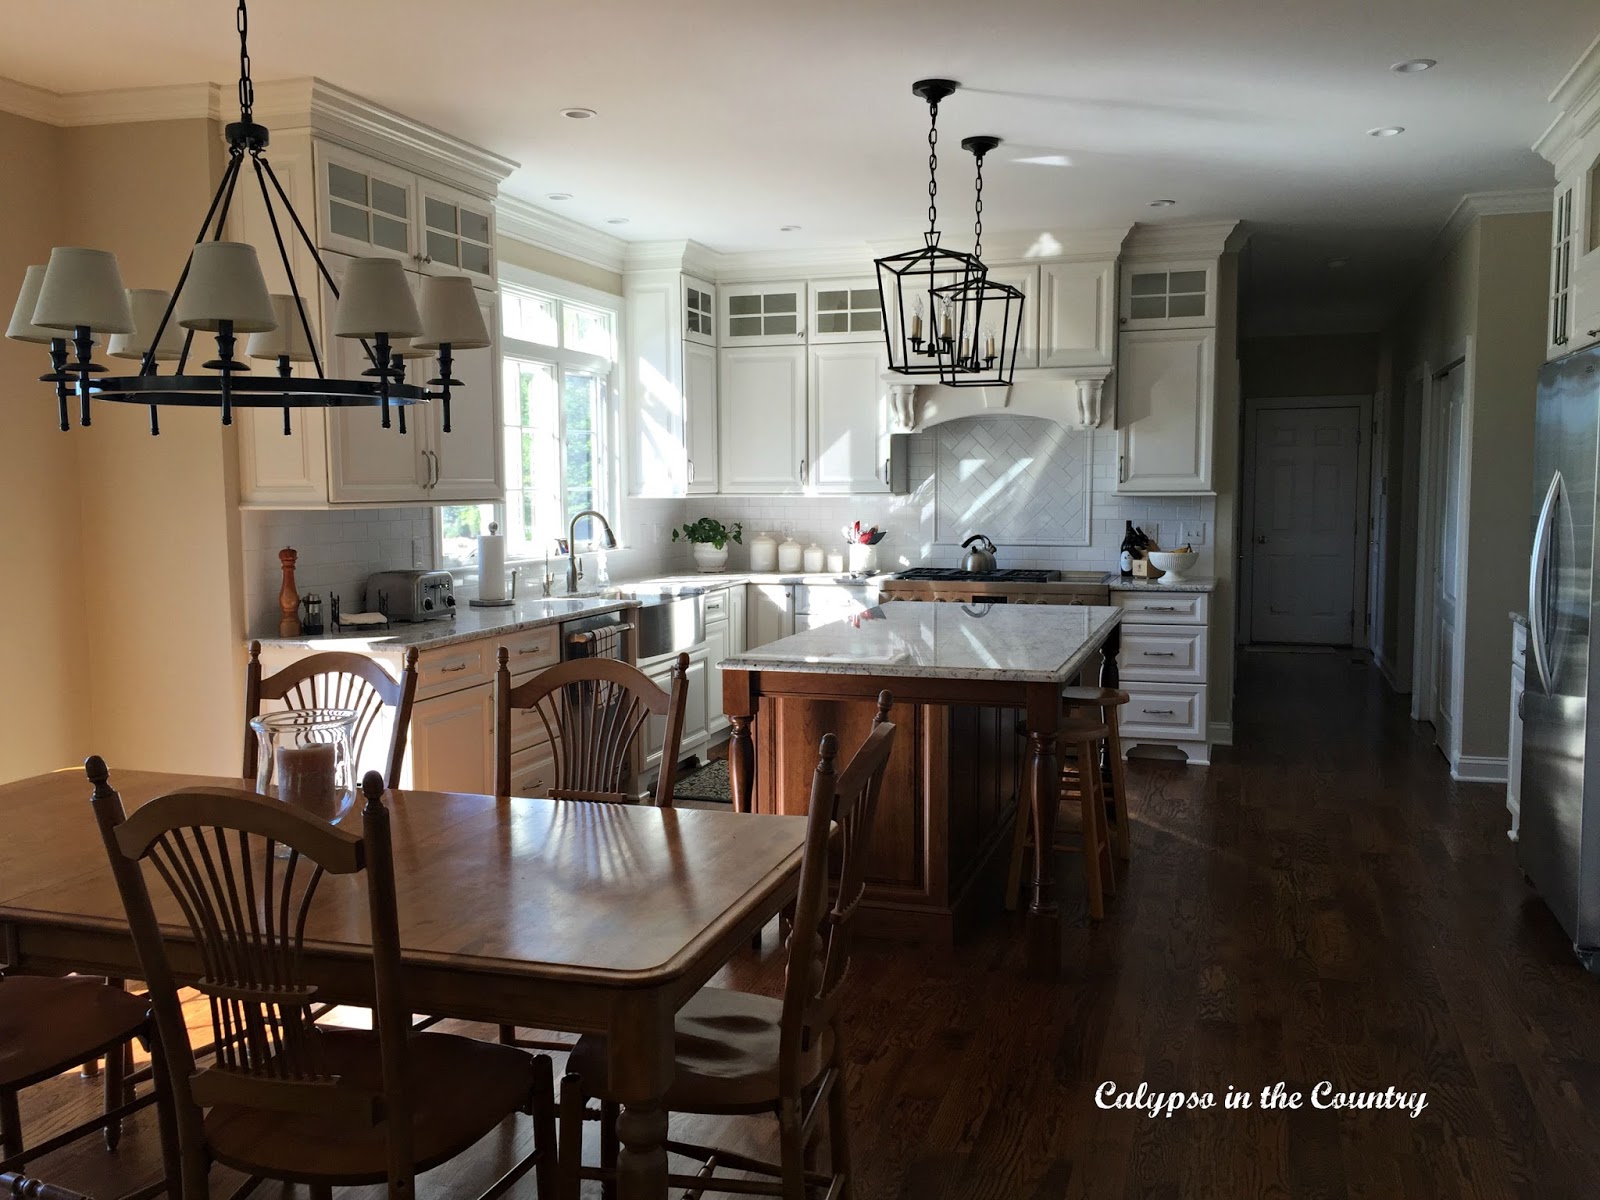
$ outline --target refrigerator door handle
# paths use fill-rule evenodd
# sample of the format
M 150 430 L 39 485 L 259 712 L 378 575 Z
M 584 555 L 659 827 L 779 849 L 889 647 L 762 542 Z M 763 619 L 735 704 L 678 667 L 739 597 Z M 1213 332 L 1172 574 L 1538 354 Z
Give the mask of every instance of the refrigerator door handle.
M 1558 471 L 1552 478 L 1536 526 L 1531 558 L 1529 592 L 1529 641 L 1536 671 L 1541 688 L 1546 695 L 1550 695 L 1553 683 L 1548 656 L 1543 600 L 1549 559 L 1551 528 L 1562 489 L 1562 477 Z

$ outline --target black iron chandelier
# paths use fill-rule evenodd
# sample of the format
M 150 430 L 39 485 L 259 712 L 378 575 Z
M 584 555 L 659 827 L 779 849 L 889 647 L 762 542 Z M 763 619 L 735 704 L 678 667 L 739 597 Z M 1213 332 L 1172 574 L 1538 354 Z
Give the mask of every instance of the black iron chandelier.
M 69 429 L 69 396 L 79 397 L 79 425 L 91 425 L 90 399 L 149 405 L 151 434 L 159 434 L 158 405 L 217 408 L 224 426 L 232 423 L 233 408 L 282 408 L 284 434 L 289 435 L 291 409 L 379 406 L 383 427 L 391 427 L 390 407 L 397 409 L 400 433 L 406 432 L 405 407 L 440 400 L 443 432 L 451 431 L 450 408 L 454 352 L 489 347 L 490 339 L 469 278 L 430 276 L 423 279 L 420 314 L 400 262 L 385 257 L 353 260 L 340 291 L 266 157 L 269 130 L 254 121 L 246 4 L 239 0 L 236 17 L 240 48 L 239 121 L 225 127 L 230 159 L 173 292 L 151 289 L 124 290 L 115 256 L 106 250 L 56 246 L 46 265 L 28 267 L 6 336 L 14 340 L 48 345 L 52 370 L 40 379 L 55 386 L 61 430 Z M 330 327 L 334 336 L 360 340 L 369 366 L 358 379 L 330 378 L 325 372 L 305 300 L 291 264 L 279 215 L 287 216 L 336 302 Z M 246 158 L 262 196 L 290 294 L 270 296 L 253 246 L 221 239 Z M 425 386 L 405 383 L 404 359 L 430 351 L 438 354 L 438 374 Z M 92 356 L 102 337 L 107 355 L 139 361 L 138 374 L 112 375 Z M 189 370 L 195 333 L 215 335 L 217 356 Z M 256 374 L 236 356 L 240 334 L 249 334 L 244 357 L 276 363 L 276 374 Z M 312 363 L 314 375 L 294 376 L 293 363 Z M 158 373 L 162 361 L 177 364 L 169 376 Z
M 1003 386 L 1012 383 L 1018 346 L 1021 336 L 1024 293 L 1014 286 L 991 279 L 982 260 L 983 164 L 986 155 L 1000 145 L 1001 139 L 986 134 L 964 138 L 961 145 L 975 156 L 974 257 L 982 269 L 982 274 L 936 288 L 934 294 L 948 320 L 951 337 L 939 341 L 940 382 L 948 386 Z
M 937 121 L 940 102 L 960 86 L 951 79 L 926 79 L 914 83 L 912 92 L 926 101 L 930 112 L 929 144 L 928 225 L 923 247 L 875 260 L 890 370 L 907 375 L 931 375 L 944 373 L 943 359 L 952 357 L 955 349 L 954 314 L 936 292 L 941 288 L 982 281 L 986 270 L 974 255 L 940 247 L 937 220 Z

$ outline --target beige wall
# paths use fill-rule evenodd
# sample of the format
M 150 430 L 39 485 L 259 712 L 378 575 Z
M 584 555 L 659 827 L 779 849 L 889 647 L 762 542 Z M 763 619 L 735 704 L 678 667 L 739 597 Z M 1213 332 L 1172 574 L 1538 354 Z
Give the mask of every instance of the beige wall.
M 1391 662 L 1410 661 L 1416 640 L 1414 601 L 1419 534 L 1418 492 L 1422 418 L 1414 379 L 1441 373 L 1467 352 L 1471 437 L 1466 518 L 1466 581 L 1462 608 L 1465 642 L 1461 752 L 1466 758 L 1501 758 L 1507 753 L 1510 665 L 1508 612 L 1523 607 L 1530 528 L 1532 441 L 1537 369 L 1543 358 L 1549 214 L 1513 214 L 1481 217 L 1433 268 L 1387 334 L 1393 369 L 1387 384 L 1398 403 L 1390 449 L 1391 491 L 1402 518 L 1387 550 L 1388 580 L 1384 653 Z
M 1373 395 L 1377 389 L 1380 336 L 1374 334 L 1359 334 L 1273 337 L 1248 339 L 1240 347 L 1243 395 L 1250 398 L 1316 396 Z
M 521 241 L 502 235 L 498 243 L 499 260 L 530 270 L 539 272 L 615 295 L 622 295 L 623 281 L 621 274 Z
M 8 419 L 0 446 L 0 553 L 13 575 L 13 611 L 0 640 L 7 686 L 0 689 L 0 782 L 72 764 L 91 751 L 88 733 L 88 642 L 83 635 L 86 589 L 80 540 L 77 456 L 83 439 L 79 431 L 59 432 L 52 390 L 36 378 L 50 368 L 45 347 L 0 340 L 0 389 Z M 59 176 L 63 148 L 54 128 L 0 111 L 0 203 L 4 232 L 0 239 L 0 318 L 8 321 L 26 265 L 42 263 L 65 234 Z

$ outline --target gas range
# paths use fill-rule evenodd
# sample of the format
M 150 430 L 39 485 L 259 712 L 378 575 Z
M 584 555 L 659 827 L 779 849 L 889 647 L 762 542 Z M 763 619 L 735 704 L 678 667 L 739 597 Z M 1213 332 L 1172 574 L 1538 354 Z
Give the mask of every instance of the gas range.
M 1104 572 L 1015 569 L 981 573 L 954 568 L 921 567 L 900 572 L 885 579 L 880 588 L 884 599 L 903 599 L 1049 603 L 1106 604 L 1110 598 Z
M 1000 570 L 989 572 L 974 572 L 956 568 L 920 567 L 900 572 L 892 577 L 897 580 L 945 582 L 1043 583 L 1061 580 L 1061 572 L 1052 570 L 1020 569 Z

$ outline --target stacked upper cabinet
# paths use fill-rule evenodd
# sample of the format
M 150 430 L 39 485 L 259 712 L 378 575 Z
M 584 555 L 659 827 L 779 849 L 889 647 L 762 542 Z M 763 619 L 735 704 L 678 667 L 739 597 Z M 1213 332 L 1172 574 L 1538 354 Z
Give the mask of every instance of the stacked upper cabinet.
M 677 496 L 718 491 L 717 318 L 715 285 L 673 267 L 631 271 L 625 279 L 625 313 L 627 412 L 631 450 L 629 472 L 629 493 L 642 496 Z
M 1550 278 L 1547 330 L 1547 357 L 1554 358 L 1600 342 L 1600 44 L 1597 40 L 1557 88 L 1551 99 L 1562 111 L 1534 148 L 1554 166 L 1556 181 L 1551 211 Z
M 450 154 L 433 159 L 407 145 L 398 126 L 392 146 L 377 132 L 363 151 L 320 132 L 323 109 L 314 86 L 306 132 L 274 138 L 273 166 L 300 215 L 307 218 L 334 287 L 356 257 L 390 257 L 402 263 L 415 294 L 427 275 L 459 275 L 473 281 L 491 339 L 489 348 L 455 353 L 450 432 L 444 431 L 442 406 L 436 401 L 406 409 L 406 433 L 400 433 L 398 409 L 385 429 L 377 407 L 293 410 L 287 436 L 281 411 L 248 409 L 239 414 L 241 504 L 250 507 L 298 508 L 499 501 L 504 491 L 493 194 L 513 165 L 465 143 L 452 144 Z M 291 259 L 326 375 L 358 378 L 368 366 L 361 342 L 331 335 L 335 297 L 298 240 L 291 243 Z M 255 190 L 240 188 L 229 234 L 256 246 L 271 291 L 288 291 L 271 224 Z M 431 353 L 407 361 L 407 382 L 424 385 L 437 376 L 437 356 Z M 374 124 L 401 122 L 394 114 L 374 109 Z M 336 102 L 346 107 L 354 100 L 341 93 Z M 297 373 L 315 373 L 307 363 Z

